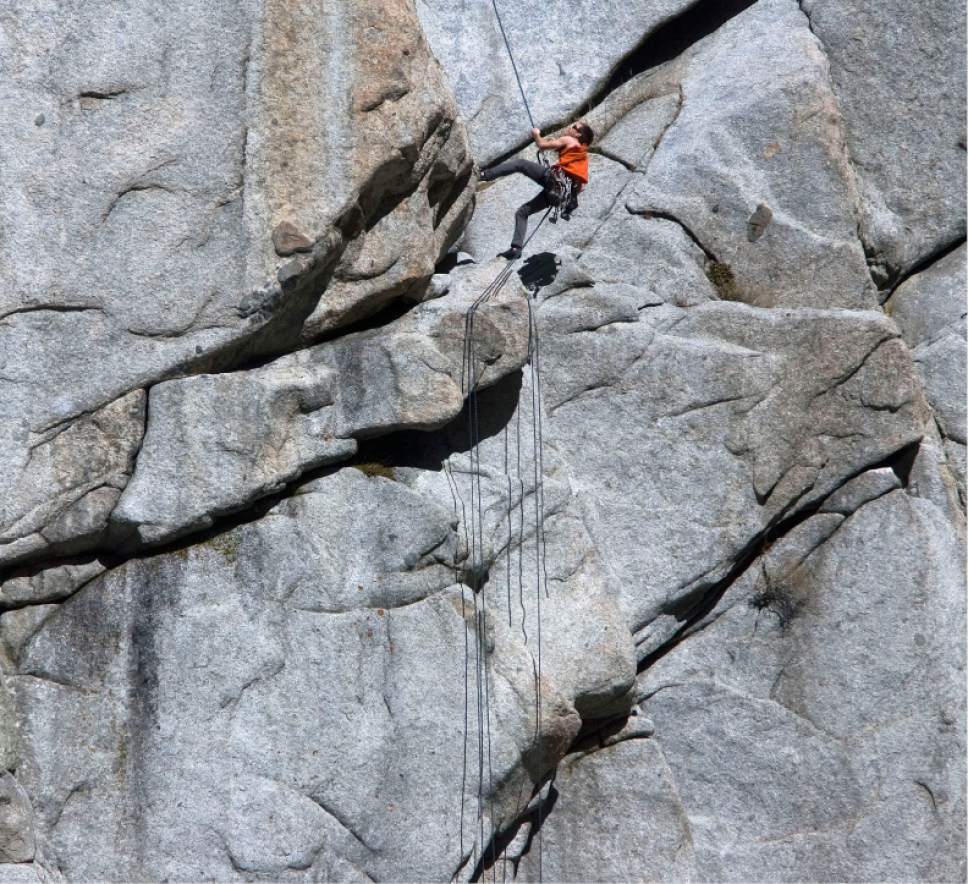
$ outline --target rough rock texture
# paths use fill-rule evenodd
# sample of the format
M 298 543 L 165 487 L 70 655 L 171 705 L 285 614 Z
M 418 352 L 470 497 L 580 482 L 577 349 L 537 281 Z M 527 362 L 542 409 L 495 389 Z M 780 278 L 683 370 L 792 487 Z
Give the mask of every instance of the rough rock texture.
M 576 3 L 553 0 L 540 8 L 524 3 L 497 0 L 496 4 L 536 126 L 545 127 L 565 121 L 602 87 L 624 58 L 660 26 L 694 4 L 689 0 L 635 0 L 603 4 L 598 0 L 580 0 Z M 417 10 L 431 46 L 447 71 L 462 116 L 466 119 L 475 155 L 485 163 L 528 141 L 529 121 L 492 3 L 461 0 L 417 0 Z
M 966 69 L 964 5 L 953 0 L 934 0 L 914 8 L 900 0 L 871 4 L 856 0 L 803 0 L 801 4 L 829 60 L 831 80 L 844 116 L 848 147 L 860 191 L 863 210 L 861 229 L 878 280 L 895 279 L 965 235 L 965 173 L 966 149 L 964 84 Z M 890 137 L 885 138 L 885 124 L 890 127 Z
M 172 10 L 136 0 L 112 10 L 14 2 L 0 10 L 0 121 L 0 853 L 0 880 L 421 880 L 900 881 L 965 879 L 964 238 L 961 14 L 942 0 L 904 10 L 789 0 L 533 5 L 497 0 L 540 125 L 558 124 L 580 108 L 598 133 L 588 186 L 573 220 L 543 223 L 517 266 L 491 260 L 508 243 L 514 208 L 536 192 L 532 182 L 509 177 L 474 190 L 469 126 L 478 165 L 522 147 L 523 115 L 490 4 L 365 0 L 317 4 L 248 0 L 232 13 L 191 3 Z
M 923 272 L 911 277 L 898 287 L 884 307 L 897 324 L 910 348 L 921 378 L 925 394 L 934 411 L 934 415 L 950 465 L 958 480 L 962 506 L 965 500 L 966 390 L 966 249 L 963 244 Z
M 906 873 L 918 880 L 957 880 L 963 876 L 964 755 L 960 748 L 964 724 L 964 646 L 949 643 L 947 636 L 964 628 L 964 580 L 958 545 L 944 516 L 931 504 L 896 491 L 857 509 L 814 551 L 799 550 L 794 535 L 770 557 L 787 559 L 780 567 L 752 569 L 730 589 L 713 614 L 643 676 L 644 711 L 654 722 L 662 756 L 671 768 L 690 824 L 699 880 L 804 879 L 893 880 Z M 800 526 L 801 536 L 813 521 L 837 517 L 818 516 Z M 707 726 L 709 709 L 716 709 L 716 725 Z M 747 812 L 734 812 L 738 801 Z
M 4 46 L 0 74 L 12 88 L 0 111 L 0 161 L 6 170 L 0 188 L 0 493 L 0 563 L 37 555 L 52 543 L 91 546 L 113 504 L 107 487 L 118 489 L 117 468 L 103 476 L 84 449 L 94 415 L 127 393 L 175 374 L 229 364 L 257 352 L 275 351 L 376 310 L 391 299 L 424 287 L 469 206 L 467 139 L 408 0 L 328 4 L 324 16 L 282 0 L 248 4 L 242 11 L 187 4 L 158 16 L 153 3 L 138 1 L 103 15 L 93 7 L 54 11 L 28 2 L 7 4 L 0 15 Z M 280 259 L 272 242 L 282 224 L 312 244 L 309 253 Z M 130 448 L 134 430 L 104 427 L 105 445 Z M 52 468 L 65 491 L 59 500 L 46 492 Z M 106 487 L 79 503 L 75 497 L 94 480 Z M 63 436 L 50 452 L 44 442 L 54 428 Z M 380 34 L 381 52 L 368 48 Z M 340 284 L 325 288 L 331 274 Z
M 404 866 L 417 880 L 448 878 L 461 854 L 454 816 L 461 794 L 465 639 L 475 622 L 469 591 L 453 585 L 460 539 L 452 512 L 399 483 L 350 467 L 310 483 L 259 519 L 187 549 L 123 565 L 81 590 L 43 623 L 21 653 L 17 688 L 29 751 L 17 775 L 33 796 L 38 827 L 56 864 L 71 878 L 223 878 L 247 873 L 277 876 L 294 870 L 339 879 L 395 877 Z M 578 731 L 571 655 L 544 658 L 544 710 L 537 736 L 532 705 L 532 663 L 520 634 L 495 617 L 486 626 L 490 704 L 496 711 L 488 732 L 489 767 L 484 799 L 491 815 L 510 820 L 531 797 L 520 756 L 546 764 Z M 467 850 L 474 840 L 473 815 L 468 809 Z M 598 647 L 587 643 L 584 651 L 594 669 Z M 587 617 L 589 636 L 602 621 Z
M 815 311 L 762 311 L 742 305 L 709 303 L 685 310 L 660 307 L 636 313 L 632 319 L 558 331 L 554 320 L 561 315 L 566 322 L 583 313 L 583 289 L 549 301 L 550 327 L 544 336 L 545 389 L 551 429 L 570 462 L 583 464 L 579 481 L 597 541 L 622 584 L 622 595 L 631 625 L 648 651 L 666 637 L 664 623 L 675 623 L 682 604 L 726 577 L 736 561 L 772 527 L 810 506 L 865 467 L 884 460 L 919 438 L 921 431 L 914 414 L 915 382 L 909 359 L 887 320 L 874 314 L 845 315 Z M 639 491 L 633 497 L 626 493 L 630 480 Z
M 24 559 L 42 552 L 67 553 L 93 545 L 102 539 L 110 514 L 130 476 L 144 430 L 145 394 L 138 389 L 86 415 L 24 433 L 20 445 L 9 448 L 11 474 L 18 474 L 19 487 L 24 492 L 12 494 L 4 500 L 3 531 L 0 562 Z
M 454 418 L 461 411 L 465 386 L 463 342 L 464 315 L 495 268 L 482 268 L 459 273 L 451 292 L 439 300 L 429 300 L 385 327 L 349 335 L 281 358 L 259 369 L 216 375 L 202 375 L 158 384 L 151 392 L 151 418 L 136 473 L 112 516 L 120 533 L 135 532 L 141 542 L 156 543 L 211 525 L 215 516 L 241 509 L 259 497 L 278 491 L 305 471 L 353 456 L 359 439 L 407 428 L 432 429 Z M 527 357 L 528 321 L 521 288 L 516 279 L 477 313 L 476 328 L 480 350 L 476 383 L 483 388 L 521 366 Z
M 656 741 L 641 736 L 628 738 L 586 754 L 577 752 L 559 766 L 541 836 L 549 849 L 530 850 L 518 867 L 518 877 L 527 880 L 579 881 L 602 880 L 604 870 L 612 880 L 697 880 L 691 829 L 670 769 Z M 594 839 L 587 838 L 589 808 L 596 816 L 611 823 L 598 830 Z M 650 808 L 648 814 L 641 814 L 644 807 Z

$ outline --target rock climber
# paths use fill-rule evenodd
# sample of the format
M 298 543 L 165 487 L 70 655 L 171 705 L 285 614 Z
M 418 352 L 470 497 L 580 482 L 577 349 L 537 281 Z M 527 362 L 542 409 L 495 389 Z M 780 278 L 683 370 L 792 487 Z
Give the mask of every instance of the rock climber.
M 588 148 L 595 136 L 591 127 L 582 120 L 571 125 L 562 136 L 555 138 L 543 138 L 538 128 L 532 129 L 532 137 L 539 151 L 558 150 L 558 163 L 550 167 L 537 162 L 520 159 L 512 159 L 481 172 L 480 180 L 486 182 L 515 173 L 521 173 L 542 186 L 543 191 L 519 207 L 515 214 L 515 228 L 510 248 L 499 254 L 509 260 L 515 260 L 521 256 L 529 216 L 552 206 L 553 176 L 558 169 L 572 181 L 571 199 L 562 208 L 563 215 L 566 219 L 577 206 L 577 194 L 588 181 Z

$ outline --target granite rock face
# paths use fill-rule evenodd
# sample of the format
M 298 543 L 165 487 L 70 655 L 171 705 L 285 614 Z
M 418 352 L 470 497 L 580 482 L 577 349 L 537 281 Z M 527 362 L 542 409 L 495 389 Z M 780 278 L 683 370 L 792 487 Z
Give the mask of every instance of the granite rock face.
M 0 156 L 6 172 L 0 188 L 0 493 L 0 562 L 16 561 L 44 552 L 48 534 L 69 546 L 90 545 L 113 505 L 107 490 L 80 504 L 73 497 L 95 480 L 116 489 L 121 482 L 96 471 L 84 451 L 89 415 L 167 377 L 227 366 L 289 349 L 299 341 L 360 318 L 425 285 L 469 208 L 470 159 L 463 128 L 408 0 L 330 4 L 322 16 L 284 0 L 271 0 L 228 12 L 190 3 L 157 16 L 153 3 L 135 2 L 102 16 L 94 7 L 55 11 L 29 3 L 7 4 L 0 18 L 4 51 L 0 71 L 12 89 L 0 112 Z M 67 499 L 54 506 L 43 473 L 52 456 Z M 42 437 L 54 429 L 65 432 L 54 453 L 45 453 Z M 292 258 L 279 235 L 286 230 L 301 252 Z M 382 34 L 379 54 L 366 48 L 375 34 Z
M 861 232 L 871 258 L 872 270 L 879 280 L 896 279 L 954 242 L 964 240 L 966 231 L 964 203 L 966 146 L 964 84 L 967 69 L 964 47 L 965 7 L 951 0 L 934 0 L 916 9 L 896 0 L 876 4 L 803 0 L 802 5 L 829 61 L 831 81 L 844 117 L 846 137 L 863 207 Z M 890 127 L 890 138 L 884 138 L 885 125 Z
M 547 129 L 581 113 L 596 130 L 589 184 L 571 221 L 539 218 L 520 264 L 493 260 L 535 184 L 517 175 L 476 188 L 475 168 L 514 151 L 531 159 L 518 90 L 491 4 L 390 0 L 312 4 L 257 0 L 229 13 L 191 3 L 169 11 L 137 0 L 113 11 L 10 3 L 0 13 L 0 69 L 10 93 L 0 105 L 0 831 L 0 880 L 455 881 L 964 880 L 965 874 L 965 325 L 963 12 L 943 0 L 908 9 L 790 0 L 533 5 L 497 0 L 537 124 Z
M 450 292 L 445 297 L 425 302 L 392 323 L 373 331 L 355 333 L 285 356 L 261 368 L 218 375 L 202 375 L 157 384 L 151 391 L 151 416 L 137 470 L 112 516 L 119 534 L 135 533 L 141 543 L 158 543 L 211 525 L 216 516 L 242 509 L 251 502 L 279 490 L 306 471 L 355 455 L 358 439 L 409 428 L 432 429 L 454 418 L 461 410 L 466 385 L 463 340 L 464 316 L 493 267 L 457 273 Z M 483 388 L 522 366 L 528 354 L 528 322 L 520 283 L 516 280 L 477 312 L 476 331 L 480 350 L 475 355 L 475 383 Z
M 687 0 L 670 0 L 605 3 L 588 0 L 570 3 L 554 0 L 539 8 L 521 2 L 496 2 L 500 22 L 491 3 L 443 0 L 418 0 L 416 7 L 432 49 L 444 65 L 462 116 L 466 119 L 475 156 L 486 163 L 529 140 L 529 120 L 502 35 L 503 25 L 536 127 L 555 126 L 578 112 L 584 103 L 604 87 L 626 56 L 658 29 L 693 5 Z
M 476 801 L 484 802 L 488 828 L 506 824 L 524 809 L 532 793 L 528 776 L 539 776 L 567 746 L 581 725 L 575 707 L 596 689 L 576 687 L 572 670 L 593 671 L 599 647 L 586 647 L 590 667 L 574 667 L 575 656 L 560 654 L 543 659 L 541 719 L 534 717 L 531 652 L 519 633 L 497 616 L 477 622 L 470 591 L 454 583 L 463 551 L 454 512 L 395 481 L 350 467 L 309 483 L 258 519 L 182 551 L 127 563 L 85 587 L 46 619 L 21 650 L 15 684 L 28 748 L 17 775 L 32 797 L 36 822 L 51 858 L 71 878 L 215 878 L 296 873 L 343 879 L 394 877 L 406 866 L 417 879 L 447 879 L 474 844 Z M 477 745 L 471 745 L 472 768 L 462 767 L 464 719 L 476 720 L 478 709 L 464 710 L 467 635 L 486 658 L 488 767 L 478 800 Z M 466 801 L 466 846 L 458 839 L 463 770 Z M 627 691 L 634 676 L 629 653 L 622 677 Z M 601 627 L 601 619 L 586 619 L 588 636 Z
M 710 617 L 694 626 L 694 635 L 661 658 L 643 677 L 643 712 L 653 720 L 662 756 L 670 766 L 690 823 L 699 879 L 729 880 L 850 877 L 862 880 L 896 880 L 904 868 L 918 880 L 953 880 L 963 875 L 964 853 L 959 819 L 963 814 L 963 647 L 951 647 L 945 636 L 964 627 L 964 576 L 950 525 L 934 505 L 897 490 L 862 506 L 846 518 L 819 514 L 807 522 L 733 585 Z M 716 725 L 698 725 L 716 708 Z M 811 551 L 819 535 L 831 535 Z M 735 814 L 738 800 L 748 812 Z

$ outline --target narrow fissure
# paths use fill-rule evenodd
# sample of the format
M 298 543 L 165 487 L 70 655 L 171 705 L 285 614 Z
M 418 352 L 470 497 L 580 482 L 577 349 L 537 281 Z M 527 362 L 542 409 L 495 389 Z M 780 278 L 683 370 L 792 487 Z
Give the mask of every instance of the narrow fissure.
M 516 876 L 520 862 L 529 854 L 538 834 L 545 824 L 559 798 L 559 793 L 554 784 L 555 771 L 553 771 L 537 785 L 535 792 L 537 799 L 510 825 L 493 835 L 491 840 L 481 852 L 481 857 L 469 879 L 470 882 L 495 881 L 496 877 L 487 878 L 487 873 L 506 863 L 511 865 Z M 508 858 L 504 855 L 524 825 L 530 826 L 526 842 L 522 848 L 520 855 Z M 543 797 L 539 796 L 547 783 L 548 787 L 548 795 Z
M 846 477 L 824 497 L 800 511 L 781 519 L 771 527 L 753 537 L 739 553 L 733 565 L 724 577 L 709 587 L 696 600 L 692 595 L 673 604 L 664 612 L 676 616 L 682 624 L 671 638 L 639 662 L 637 670 L 641 674 L 680 644 L 690 634 L 690 630 L 713 610 L 731 586 L 744 575 L 767 549 L 817 513 L 828 498 L 850 481 L 868 471 L 888 467 L 893 470 L 904 488 L 908 486 L 912 468 L 920 446 L 920 442 L 914 442 L 900 449 L 877 463 L 867 465 Z
M 619 60 L 603 84 L 596 90 L 566 119 L 556 121 L 544 127 L 544 131 L 558 130 L 569 120 L 582 116 L 601 103 L 613 92 L 637 76 L 676 58 L 696 43 L 713 33 L 733 18 L 752 6 L 757 0 L 699 0 L 694 5 L 653 28 L 636 47 Z M 507 160 L 529 146 L 529 142 L 522 141 L 493 160 L 492 165 Z
M 951 241 L 941 244 L 921 258 L 902 274 L 898 275 L 881 289 L 881 303 L 886 302 L 895 292 L 899 287 L 913 277 L 928 270 L 932 266 L 942 260 L 961 247 L 966 244 L 966 236 L 961 235 Z

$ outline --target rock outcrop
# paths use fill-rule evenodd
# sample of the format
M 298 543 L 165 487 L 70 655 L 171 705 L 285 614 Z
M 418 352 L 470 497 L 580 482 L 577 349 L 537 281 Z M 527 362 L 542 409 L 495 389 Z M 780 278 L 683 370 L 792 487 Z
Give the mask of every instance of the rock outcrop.
M 8 563 L 98 544 L 144 429 L 127 397 L 170 377 L 246 365 L 373 313 L 392 300 L 422 291 L 469 209 L 470 158 L 462 125 L 408 1 L 334 4 L 321 16 L 282 0 L 269 0 L 240 14 L 189 3 L 159 17 L 149 2 L 103 16 L 94 7 L 52 15 L 26 2 L 5 11 L 3 76 L 13 89 L 3 108 L 2 259 L 0 263 L 0 451 L 0 563 Z M 82 452 L 94 433 L 99 447 L 116 452 L 104 464 Z M 376 34 L 383 35 L 379 54 L 367 47 Z
M 0 880 L 557 880 L 962 880 L 965 875 L 965 278 L 963 10 L 944 0 L 909 9 L 809 0 L 579 4 L 539 11 L 515 0 L 497 3 L 537 124 L 548 129 L 581 112 L 596 130 L 589 184 L 571 221 L 535 218 L 520 267 L 494 260 L 534 183 L 515 176 L 477 188 L 473 167 L 524 149 L 527 120 L 492 5 L 395 0 L 301 4 L 261 0 L 236 8 L 43 9 L 19 0 L 0 13 L 0 69 L 10 93 L 0 107 L 0 752 Z

